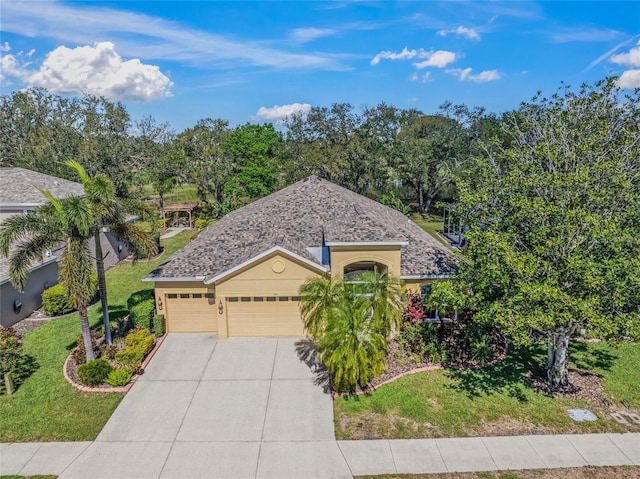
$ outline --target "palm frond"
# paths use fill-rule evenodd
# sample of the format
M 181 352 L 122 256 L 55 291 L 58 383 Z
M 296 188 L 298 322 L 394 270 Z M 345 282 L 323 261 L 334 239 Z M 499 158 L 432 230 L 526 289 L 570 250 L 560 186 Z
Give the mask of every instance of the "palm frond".
M 85 238 L 77 237 L 68 239 L 65 244 L 63 255 L 59 264 L 59 276 L 64 288 L 68 300 L 78 309 L 85 307 L 91 300 L 94 294 L 95 285 L 92 279 L 95 270 L 92 258 Z
M 149 258 L 155 256 L 158 252 L 157 244 L 155 240 L 141 225 L 134 223 L 129 223 L 125 221 L 121 221 L 114 224 L 108 225 L 110 231 L 119 241 L 123 242 L 134 256 L 135 259 L 144 258 Z
M 78 162 L 74 160 L 68 160 L 63 163 L 67 166 L 75 170 L 79 177 L 82 184 L 84 185 L 89 182 L 90 182 L 90 178 L 83 166 Z
M 20 242 L 10 256 L 9 277 L 11 281 L 19 291 L 23 291 L 27 279 L 34 264 L 40 262 L 41 258 L 48 249 L 51 249 L 57 245 L 58 241 L 46 234 L 41 234 L 31 237 L 27 240 Z

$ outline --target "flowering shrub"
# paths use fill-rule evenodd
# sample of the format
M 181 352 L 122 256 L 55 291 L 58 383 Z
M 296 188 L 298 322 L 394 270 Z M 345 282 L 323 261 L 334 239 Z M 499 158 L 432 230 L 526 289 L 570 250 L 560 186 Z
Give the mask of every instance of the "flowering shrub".
M 424 317 L 424 305 L 422 297 L 418 294 L 414 294 L 410 296 L 410 297 L 403 316 L 403 320 L 411 324 L 415 324 L 421 322 Z

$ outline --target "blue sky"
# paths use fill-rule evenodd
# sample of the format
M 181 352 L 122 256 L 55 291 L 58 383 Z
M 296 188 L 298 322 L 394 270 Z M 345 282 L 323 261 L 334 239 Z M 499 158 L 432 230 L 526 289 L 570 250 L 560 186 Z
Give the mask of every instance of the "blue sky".
M 125 1 L 97 2 L 23 1 L 3 0 L 1 10 L 1 83 L 3 95 L 28 86 L 42 86 L 66 96 L 88 92 L 124 102 L 134 121 L 149 114 L 179 131 L 206 117 L 227 119 L 232 126 L 248 122 L 277 121 L 289 113 L 345 101 L 359 108 L 385 102 L 401 108 L 416 108 L 431 114 L 446 100 L 499 112 L 515 108 L 540 90 L 551 94 L 563 82 L 576 86 L 612 75 L 621 76 L 620 85 L 627 88 L 640 87 L 640 2 L 501 2 L 497 1 L 421 2 L 219 2 Z

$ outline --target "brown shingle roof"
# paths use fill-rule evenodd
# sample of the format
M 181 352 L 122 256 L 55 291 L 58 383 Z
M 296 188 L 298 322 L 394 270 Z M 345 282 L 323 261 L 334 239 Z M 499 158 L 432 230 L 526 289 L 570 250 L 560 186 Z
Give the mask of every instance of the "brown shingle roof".
M 401 213 L 325 180 L 312 176 L 228 214 L 215 224 L 205 230 L 187 246 L 177 252 L 148 276 L 149 280 L 160 279 L 205 277 L 209 279 L 219 275 L 247 261 L 276 246 L 282 247 L 320 265 L 321 261 L 306 249 L 323 246 L 323 236 L 325 243 L 380 243 L 384 242 L 401 243 L 401 276 L 446 276 L 455 271 L 451 252 Z
M 49 191 L 57 198 L 64 198 L 84 195 L 84 189 L 82 184 L 78 183 L 22 168 L 2 167 L 0 170 L 0 205 L 37 205 L 46 203 L 48 200 L 35 186 Z

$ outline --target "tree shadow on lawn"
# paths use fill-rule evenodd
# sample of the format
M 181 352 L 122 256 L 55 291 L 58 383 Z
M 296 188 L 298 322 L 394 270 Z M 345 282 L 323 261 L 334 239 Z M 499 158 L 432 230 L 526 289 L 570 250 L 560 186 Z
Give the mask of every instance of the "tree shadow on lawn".
M 579 341 L 571 341 L 569 349 L 569 361 L 574 364 L 577 368 L 592 371 L 610 371 L 613 364 L 618 357 L 611 348 L 608 348 L 601 343 L 591 343 Z
M 470 398 L 489 395 L 506 390 L 508 394 L 522 402 L 526 402 L 526 396 L 523 389 L 528 388 L 523 378 L 535 368 L 546 365 L 546 351 L 543 345 L 538 343 L 530 346 L 513 347 L 502 361 L 484 368 L 459 370 L 449 369 L 446 374 L 457 382 L 450 387 L 467 394 Z M 618 356 L 600 346 L 591 346 L 586 342 L 571 341 L 569 351 L 569 361 L 578 368 L 590 371 L 599 370 L 609 371 Z
M 507 389 L 509 394 L 522 402 L 526 401 L 526 397 L 523 393 L 521 388 L 524 384 L 523 378 L 534 366 L 544 361 L 544 357 L 539 346 L 534 345 L 530 347 L 523 346 L 512 348 L 504 359 L 493 365 L 482 368 L 457 370 L 449 369 L 446 374 L 457 382 L 450 387 L 466 394 L 470 398 L 488 395 Z

